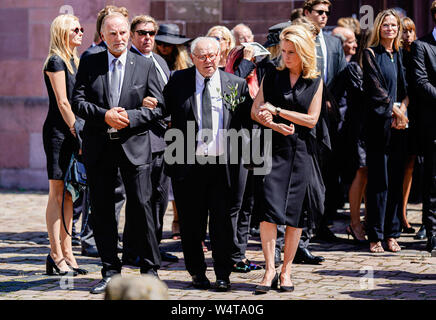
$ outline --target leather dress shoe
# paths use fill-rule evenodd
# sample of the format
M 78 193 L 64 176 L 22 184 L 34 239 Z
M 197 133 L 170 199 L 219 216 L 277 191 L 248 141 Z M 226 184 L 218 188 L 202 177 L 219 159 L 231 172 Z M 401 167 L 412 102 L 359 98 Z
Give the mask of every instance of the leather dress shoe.
M 219 292 L 225 292 L 229 290 L 231 286 L 230 281 L 231 280 L 223 280 L 217 279 L 215 285 L 215 290 Z
M 80 246 L 81 244 L 81 242 L 79 238 L 72 238 L 72 246 Z
M 436 236 L 431 236 L 433 237 L 429 237 L 427 241 L 427 247 L 426 247 L 428 252 L 430 252 L 432 257 L 436 256 Z
M 159 278 L 157 271 L 152 268 L 147 268 L 141 267 L 140 269 L 140 273 L 142 274 L 146 274 L 151 275 L 155 277 Z
M 128 265 L 133 266 L 140 267 L 140 259 L 139 257 L 135 257 L 130 255 L 123 255 L 122 260 L 122 265 Z
M 111 277 L 104 277 L 97 285 L 90 290 L 90 293 L 95 294 L 99 294 L 104 293 L 107 287 L 107 286 L 111 279 Z
M 96 246 L 82 246 L 81 253 L 83 256 L 92 257 L 99 257 L 99 254 Z
M 173 262 L 178 262 L 179 260 L 179 258 L 178 257 L 174 255 L 164 251 L 160 251 L 160 253 L 162 261 Z
M 316 233 L 315 237 L 313 237 L 313 240 L 329 242 L 338 242 L 341 240 L 326 226 L 322 226 L 324 227 L 320 227 Z
M 195 289 L 209 289 L 211 285 L 209 280 L 208 279 L 205 275 L 193 275 L 192 278 L 192 283 Z
M 415 240 L 422 240 L 426 238 L 426 230 L 424 226 L 425 225 L 421 225 L 420 229 L 419 230 L 414 237 Z
M 281 263 L 281 250 L 279 248 L 275 248 L 275 253 L 274 260 L 276 269 Z
M 252 237 L 258 237 L 260 236 L 260 232 L 259 228 L 252 227 L 249 232 Z
M 321 256 L 315 256 L 306 248 L 297 248 L 296 254 L 294 258 L 293 263 L 300 264 L 308 264 L 317 265 L 326 260 L 325 259 L 325 258 Z

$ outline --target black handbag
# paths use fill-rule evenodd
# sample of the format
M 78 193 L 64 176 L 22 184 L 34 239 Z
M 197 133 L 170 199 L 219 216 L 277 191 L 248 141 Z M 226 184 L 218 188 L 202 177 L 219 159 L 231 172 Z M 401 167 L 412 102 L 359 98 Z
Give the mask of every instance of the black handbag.
M 82 161 L 81 162 L 81 157 L 73 153 L 64 179 L 64 186 L 62 202 L 62 220 L 64 228 L 67 234 L 72 237 L 68 231 L 65 221 L 64 212 L 64 208 L 65 196 L 67 189 L 68 184 L 73 185 L 71 186 L 79 192 L 86 192 L 86 201 L 85 210 L 89 210 L 89 203 L 87 179 L 86 170 L 84 165 Z M 88 222 L 89 213 L 86 220 L 81 222 L 83 225 L 82 230 L 84 230 L 86 225 Z M 83 233 L 83 231 L 79 235 L 80 237 Z

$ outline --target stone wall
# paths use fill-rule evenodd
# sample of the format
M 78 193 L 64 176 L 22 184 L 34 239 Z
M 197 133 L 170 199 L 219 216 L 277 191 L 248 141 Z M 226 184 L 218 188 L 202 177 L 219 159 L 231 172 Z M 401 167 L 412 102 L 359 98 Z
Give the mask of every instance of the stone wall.
M 95 30 L 95 21 L 98 11 L 107 4 L 127 7 L 131 17 L 140 14 L 148 14 L 156 18 L 158 22 L 171 22 L 179 24 L 183 33 L 189 37 L 204 35 L 211 26 L 219 24 L 231 28 L 241 22 L 250 26 L 255 34 L 255 40 L 261 43 L 265 42 L 268 27 L 288 19 L 293 8 L 300 7 L 303 1 L 255 0 L 96 0 L 0 0 L 0 68 L 1 72 L 0 99 L 0 188 L 47 189 L 48 185 L 45 166 L 45 157 L 42 144 L 42 128 L 48 108 L 47 94 L 43 79 L 42 68 L 48 49 L 50 23 L 60 12 L 72 9 L 79 18 L 85 30 L 84 39 L 79 53 L 83 52 L 92 42 Z M 383 8 L 399 5 L 407 9 L 418 24 L 418 34 L 422 35 L 430 30 L 431 21 L 427 12 L 432 0 L 362 0 L 358 1 L 342 0 L 333 0 L 333 12 L 328 25 L 334 25 L 339 17 L 359 13 L 360 4 L 370 4 L 377 11 Z

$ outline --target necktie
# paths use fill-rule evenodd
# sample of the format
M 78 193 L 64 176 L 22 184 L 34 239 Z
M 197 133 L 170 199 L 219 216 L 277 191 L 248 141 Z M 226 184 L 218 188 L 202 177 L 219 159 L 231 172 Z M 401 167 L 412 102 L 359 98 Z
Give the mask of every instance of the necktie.
M 321 76 L 323 80 L 324 78 L 324 58 L 320 41 L 319 36 L 317 36 L 315 41 L 316 43 L 317 62 L 317 67 L 319 72 L 321 72 Z
M 110 86 L 110 100 L 111 106 L 109 107 L 114 107 L 118 106 L 120 96 L 119 87 L 120 89 L 120 84 L 121 72 L 118 66 L 121 62 L 117 59 L 112 60 L 113 69 L 112 67 Z
M 202 94 L 202 129 L 208 129 L 212 130 L 213 129 L 212 124 L 212 108 L 210 92 L 208 86 L 210 79 L 205 77 L 204 82 L 204 88 Z M 207 137 L 204 137 L 203 140 L 206 144 L 207 142 Z

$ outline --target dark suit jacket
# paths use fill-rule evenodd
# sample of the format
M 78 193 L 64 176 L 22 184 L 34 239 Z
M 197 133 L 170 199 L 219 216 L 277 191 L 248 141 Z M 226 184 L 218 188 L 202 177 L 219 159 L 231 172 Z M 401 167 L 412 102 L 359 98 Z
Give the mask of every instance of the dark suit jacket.
M 413 59 L 412 64 L 416 82 L 408 85 L 414 85 L 416 90 L 416 95 L 418 99 L 417 107 L 418 107 L 419 126 L 423 131 L 421 132 L 428 136 L 436 137 L 436 126 L 434 122 L 436 118 L 436 41 L 434 38 L 432 32 L 412 44 L 412 51 Z
M 340 39 L 325 33 L 323 33 L 327 50 L 327 79 L 326 84 L 338 102 L 341 97 L 340 92 L 339 94 L 340 88 L 335 87 L 336 81 L 341 72 L 346 68 L 347 64 L 345 57 L 343 48 Z
M 107 50 L 107 47 L 104 41 L 102 41 L 97 45 L 92 47 L 92 46 L 87 49 L 87 50 L 83 52 L 80 58 L 82 59 L 89 55 L 90 55 L 101 52 Z
M 125 108 L 130 121 L 129 126 L 118 131 L 121 137 L 120 142 L 127 157 L 133 165 L 141 165 L 151 162 L 151 150 L 149 132 L 149 123 L 162 117 L 164 107 L 163 100 L 155 68 L 153 63 L 127 51 L 127 56 L 122 89 L 118 106 Z M 94 165 L 107 156 L 108 137 L 107 132 L 109 127 L 105 121 L 105 114 L 109 108 L 108 57 L 107 50 L 102 52 L 90 55 L 81 60 L 73 93 L 73 101 L 72 106 L 74 113 L 85 120 L 83 150 L 85 162 L 90 165 Z M 142 100 L 147 96 L 152 96 L 158 99 L 158 105 L 156 109 L 152 110 L 142 107 Z
M 184 135 L 184 148 L 185 162 L 182 164 L 172 164 L 167 166 L 167 174 L 177 181 L 183 180 L 190 172 L 194 165 L 188 164 L 186 159 L 187 153 L 195 155 L 195 150 L 188 149 L 187 136 L 188 138 L 188 121 L 193 121 L 195 124 L 195 137 L 199 129 L 196 118 L 197 116 L 195 110 L 196 102 L 195 98 L 196 84 L 196 68 L 192 67 L 187 69 L 178 71 L 173 74 L 163 92 L 165 103 L 167 110 L 171 115 L 172 127 L 181 130 Z M 230 111 L 230 107 L 223 99 L 223 128 L 240 130 L 242 128 L 250 129 L 251 125 L 250 111 L 252 103 L 247 84 L 245 80 L 219 69 L 221 81 L 221 92 L 225 95 L 230 93 L 229 85 L 236 86 L 238 83 L 238 97 L 245 97 L 245 101 L 236 107 L 234 111 Z M 231 185 L 230 174 L 230 167 L 228 163 L 226 166 L 228 184 Z M 227 155 L 229 161 L 230 152 L 228 143 L 228 150 Z M 197 143 L 195 139 L 195 148 Z

